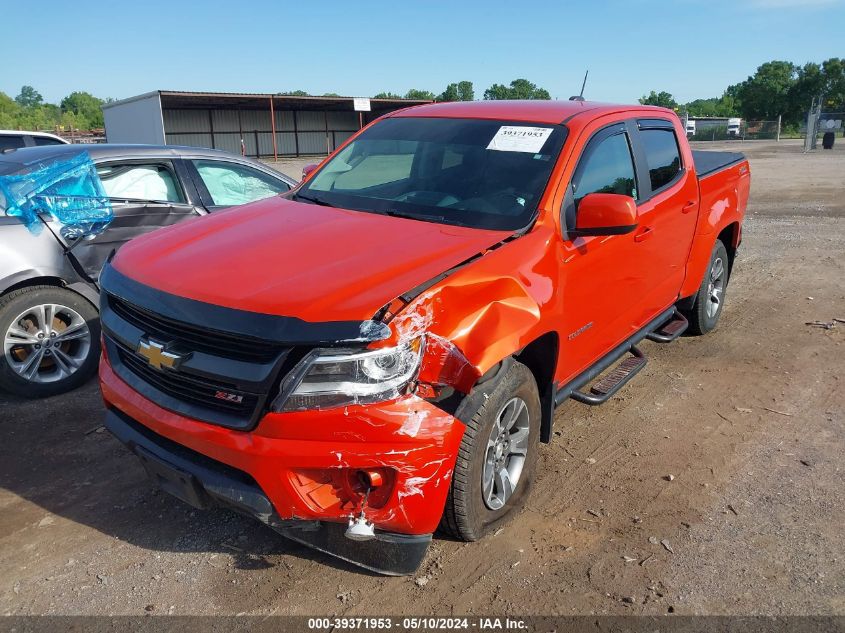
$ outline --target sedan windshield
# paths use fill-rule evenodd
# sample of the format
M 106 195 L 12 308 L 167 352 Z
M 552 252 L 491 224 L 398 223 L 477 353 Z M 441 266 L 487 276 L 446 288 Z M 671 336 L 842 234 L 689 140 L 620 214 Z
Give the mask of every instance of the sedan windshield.
M 530 225 L 566 135 L 564 126 L 469 119 L 398 117 L 385 119 L 368 129 L 340 152 L 297 192 L 296 199 L 312 203 L 436 222 L 496 230 L 517 230 Z

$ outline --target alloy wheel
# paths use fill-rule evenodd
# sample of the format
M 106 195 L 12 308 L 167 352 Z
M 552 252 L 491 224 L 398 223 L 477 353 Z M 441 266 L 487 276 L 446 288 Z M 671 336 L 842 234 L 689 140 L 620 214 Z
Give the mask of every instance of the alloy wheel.
M 4 354 L 9 367 L 22 378 L 33 383 L 50 383 L 65 379 L 76 372 L 86 360 L 91 348 L 91 334 L 85 319 L 76 311 L 66 306 L 57 304 L 43 304 L 29 308 L 14 319 L 4 335 Z

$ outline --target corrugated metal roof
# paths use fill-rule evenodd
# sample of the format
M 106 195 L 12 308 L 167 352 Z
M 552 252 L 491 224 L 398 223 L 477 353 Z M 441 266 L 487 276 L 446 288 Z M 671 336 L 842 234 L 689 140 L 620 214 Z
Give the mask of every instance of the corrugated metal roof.
M 343 106 L 350 105 L 355 97 L 347 96 L 291 95 L 280 93 L 207 92 L 193 91 L 156 90 L 102 105 L 106 109 L 156 95 L 161 97 L 165 108 L 165 100 L 177 104 L 181 103 L 185 105 L 213 105 L 213 101 L 217 100 L 229 102 L 240 101 L 240 105 L 249 105 L 272 98 L 281 105 L 286 103 L 304 105 L 322 105 Z M 387 108 L 374 108 L 377 109 L 392 109 L 430 103 L 430 100 L 396 99 L 380 99 L 370 98 L 371 104 L 378 106 L 387 106 Z

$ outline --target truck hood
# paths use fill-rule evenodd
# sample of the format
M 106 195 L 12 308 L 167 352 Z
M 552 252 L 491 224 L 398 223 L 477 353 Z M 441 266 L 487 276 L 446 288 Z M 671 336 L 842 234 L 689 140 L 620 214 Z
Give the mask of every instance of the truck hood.
M 170 294 L 230 308 L 266 314 L 296 317 L 308 322 L 368 320 L 386 303 L 506 238 L 510 233 L 452 226 L 296 202 L 276 197 L 187 221 L 132 240 L 121 249 L 111 264 L 121 273 L 141 283 Z

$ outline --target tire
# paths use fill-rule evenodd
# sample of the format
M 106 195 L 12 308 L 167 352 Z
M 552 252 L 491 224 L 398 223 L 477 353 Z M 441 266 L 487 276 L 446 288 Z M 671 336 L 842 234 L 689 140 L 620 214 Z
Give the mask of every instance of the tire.
M 0 388 L 25 398 L 42 398 L 66 392 L 82 385 L 93 376 L 97 369 L 100 351 L 100 323 L 97 309 L 83 297 L 67 289 L 51 286 L 33 286 L 14 291 L 0 299 L 0 335 L 2 342 L 0 353 Z
M 539 437 L 541 410 L 538 388 L 530 370 L 522 364 L 514 361 L 488 382 L 475 388 L 484 390 L 480 405 L 472 415 L 461 443 L 440 528 L 445 533 L 465 541 L 476 541 L 522 507 L 530 490 L 539 450 Z M 488 463 L 488 457 L 496 458 L 496 442 L 499 438 L 499 420 L 506 422 L 511 419 L 513 424 L 508 435 L 509 444 L 498 444 L 504 447 L 502 461 Z M 497 490 L 502 491 L 503 471 L 508 473 L 508 481 L 517 470 L 516 483 L 510 496 L 496 495 Z M 492 488 L 483 486 L 483 477 L 492 473 L 495 482 Z M 524 447 L 525 454 L 519 464 L 519 452 Z M 469 419 L 458 408 L 461 419 Z M 500 462 L 503 466 L 496 475 L 496 467 Z M 469 396 L 464 402 L 473 401 Z M 493 447 L 489 447 L 489 441 L 493 441 Z
M 724 305 L 725 295 L 729 278 L 729 260 L 726 248 L 721 241 L 717 240 L 713 248 L 710 261 L 692 307 L 685 315 L 689 322 L 688 332 L 694 335 L 703 335 L 713 330 L 718 323 Z

